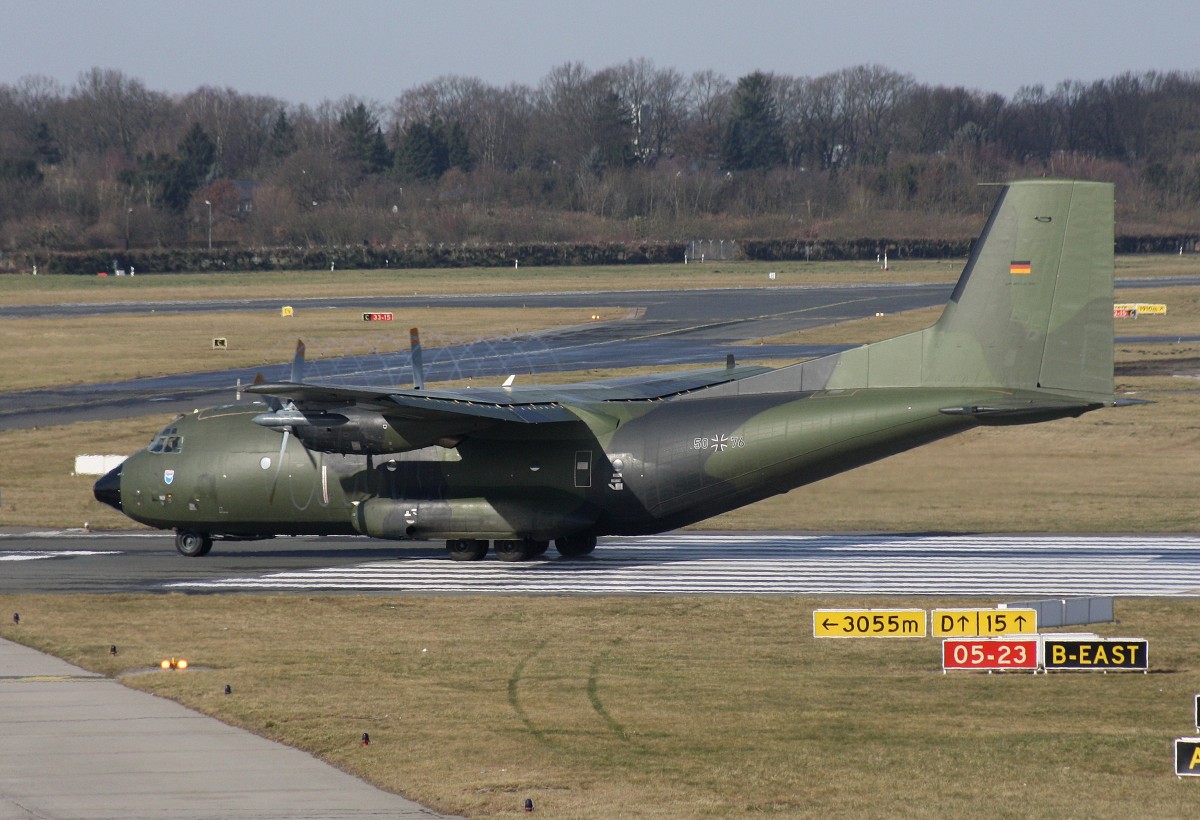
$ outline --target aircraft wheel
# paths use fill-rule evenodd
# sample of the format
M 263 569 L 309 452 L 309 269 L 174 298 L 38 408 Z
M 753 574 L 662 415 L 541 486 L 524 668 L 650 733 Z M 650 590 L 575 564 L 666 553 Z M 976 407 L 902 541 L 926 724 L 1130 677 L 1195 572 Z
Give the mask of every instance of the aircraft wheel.
M 212 547 L 212 539 L 209 534 L 186 530 L 177 530 L 175 540 L 175 545 L 178 552 L 187 557 L 201 557 L 208 554 Z
M 537 555 L 538 542 L 526 539 L 520 540 L 495 540 L 494 547 L 496 556 L 499 560 L 512 562 L 527 560 Z
M 475 561 L 482 560 L 486 555 L 489 545 L 487 540 L 467 539 L 456 539 L 446 541 L 446 549 L 451 560 L 460 561 Z
M 530 558 L 539 557 L 545 554 L 549 548 L 550 543 L 547 539 L 546 541 L 535 541 L 531 542 L 533 548 L 530 554 Z
M 565 558 L 579 557 L 590 554 L 595 548 L 597 544 L 596 535 L 582 534 L 555 539 L 555 546 L 560 555 Z

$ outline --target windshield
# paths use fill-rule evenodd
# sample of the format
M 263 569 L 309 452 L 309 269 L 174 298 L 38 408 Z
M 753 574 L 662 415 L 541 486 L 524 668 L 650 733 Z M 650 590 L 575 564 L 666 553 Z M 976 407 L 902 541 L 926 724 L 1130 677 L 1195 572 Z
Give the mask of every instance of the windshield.
M 152 453 L 176 453 L 182 450 L 183 437 L 178 435 L 176 426 L 172 425 L 163 430 L 155 436 L 148 446 L 148 451 Z

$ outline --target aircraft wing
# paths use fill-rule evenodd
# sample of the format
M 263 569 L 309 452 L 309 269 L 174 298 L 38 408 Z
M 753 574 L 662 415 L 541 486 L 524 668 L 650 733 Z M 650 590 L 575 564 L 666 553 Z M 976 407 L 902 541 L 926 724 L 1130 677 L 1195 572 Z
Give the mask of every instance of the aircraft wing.
M 448 389 L 398 389 L 329 385 L 306 382 L 260 383 L 243 389 L 248 392 L 266 395 L 294 403 L 297 408 L 331 410 L 339 407 L 356 406 L 399 420 L 427 420 L 469 417 L 524 423 L 575 422 L 579 418 L 567 408 L 568 404 L 661 399 L 762 373 L 770 369 L 763 367 L 728 367 L 718 369 L 651 376 L 642 376 L 555 386 L 471 387 Z

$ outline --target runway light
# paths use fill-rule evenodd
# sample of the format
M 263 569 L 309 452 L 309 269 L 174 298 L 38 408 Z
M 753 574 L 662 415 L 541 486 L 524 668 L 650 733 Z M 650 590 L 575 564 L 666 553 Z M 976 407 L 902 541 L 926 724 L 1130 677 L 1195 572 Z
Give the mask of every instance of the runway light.
M 365 747 L 370 744 L 369 734 L 367 732 L 363 732 L 361 739 L 361 745 Z
M 118 654 L 118 650 L 116 645 L 110 645 L 109 651 L 110 655 L 114 656 Z
M 524 811 L 527 813 L 532 813 L 534 809 L 533 802 L 531 798 L 526 798 L 524 802 Z
M 188 663 L 187 659 L 179 658 L 176 664 L 176 668 L 180 670 L 184 670 L 188 667 Z
M 13 620 L 14 624 L 18 624 L 18 626 L 20 621 L 20 617 L 19 613 L 15 612 L 14 612 L 13 616 Z
M 231 686 L 227 684 L 224 688 L 224 694 L 226 695 L 230 695 L 232 690 L 231 691 Z
M 160 664 L 160 666 L 163 670 L 167 670 L 172 668 L 172 659 L 163 659 Z

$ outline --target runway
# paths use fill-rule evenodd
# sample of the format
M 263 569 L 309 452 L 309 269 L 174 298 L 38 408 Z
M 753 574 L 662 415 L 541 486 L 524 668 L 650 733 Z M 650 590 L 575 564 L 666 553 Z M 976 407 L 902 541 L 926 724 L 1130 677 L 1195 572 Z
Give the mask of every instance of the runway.
M 660 536 L 604 539 L 590 559 L 568 561 L 554 557 L 523 563 L 505 563 L 492 558 L 476 563 L 450 562 L 437 544 L 390 543 L 367 539 L 293 538 L 249 544 L 220 544 L 205 559 L 186 559 L 175 554 L 169 535 L 0 535 L 1 592 L 99 592 L 457 594 L 577 595 L 806 594 L 972 596 L 1188 596 L 1200 594 L 1200 535 L 944 535 L 728 534 L 679 532 Z
M 619 367 L 683 368 L 720 366 L 726 358 L 791 361 L 833 354 L 850 345 L 761 345 L 752 341 L 883 313 L 890 314 L 943 304 L 953 289 L 949 283 L 891 283 L 876 284 L 713 289 L 400 297 L 335 297 L 291 301 L 298 310 L 346 309 L 402 312 L 417 307 L 574 308 L 618 307 L 637 311 L 635 318 L 558 329 L 511 338 L 426 347 L 424 358 L 426 377 L 429 382 L 471 378 L 503 380 L 507 376 Z M 268 382 L 287 378 L 290 362 L 266 366 L 161 376 L 107 383 L 0 392 L 0 430 L 178 412 L 232 401 L 237 383 L 248 384 L 260 373 Z M 63 317 L 171 313 L 193 316 L 212 311 L 275 312 L 279 299 L 0 306 L 0 318 Z M 306 375 L 310 381 L 357 386 L 411 384 L 411 358 L 406 348 L 369 355 L 310 361 Z M 1195 285 L 1200 279 L 1190 278 L 1118 280 L 1117 287 Z M 1132 337 L 1118 342 L 1167 341 L 1156 337 Z
M 894 313 L 944 303 L 951 290 L 950 284 L 891 284 L 818 287 L 781 287 L 671 291 L 638 291 L 421 297 L 345 297 L 294 301 L 295 309 L 318 310 L 337 307 L 402 313 L 415 307 L 572 308 L 618 307 L 637 312 L 634 318 L 575 326 L 510 338 L 426 347 L 423 358 L 428 382 L 470 378 L 503 379 L 507 376 L 613 367 L 710 367 L 723 365 L 726 357 L 793 360 L 834 353 L 843 346 L 743 345 L 746 341 L 883 313 Z M 0 430 L 175 412 L 232 401 L 237 383 L 250 384 L 259 372 L 268 382 L 287 378 L 290 362 L 270 366 L 170 375 L 115 382 L 0 393 Z M 406 338 L 396 340 L 397 350 L 368 355 L 310 361 L 305 375 L 309 381 L 361 386 L 411 384 L 411 361 Z M 0 307 L 0 317 L 107 315 L 111 311 L 139 314 L 166 312 L 194 315 L 213 310 L 252 311 L 278 310 L 278 299 L 158 303 Z

